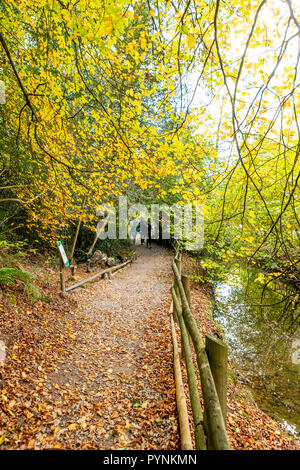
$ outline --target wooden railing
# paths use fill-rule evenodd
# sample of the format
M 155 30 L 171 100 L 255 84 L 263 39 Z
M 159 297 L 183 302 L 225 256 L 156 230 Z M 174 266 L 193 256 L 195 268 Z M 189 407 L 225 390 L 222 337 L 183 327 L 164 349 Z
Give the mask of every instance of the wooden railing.
M 191 449 L 192 444 L 186 411 L 187 408 L 185 398 L 182 393 L 183 389 L 181 378 L 180 362 L 178 358 L 178 350 L 174 323 L 178 322 L 181 334 L 182 355 L 185 360 L 194 427 L 195 446 L 197 450 L 229 450 L 229 444 L 225 424 L 226 419 L 227 359 L 227 345 L 217 338 L 207 334 L 205 343 L 201 336 L 194 318 L 191 312 L 190 299 L 189 277 L 181 273 L 181 257 L 178 253 L 173 260 L 172 267 L 174 274 L 174 281 L 171 288 L 172 298 L 171 319 L 174 348 L 174 365 L 176 385 L 176 396 L 179 419 L 182 449 Z M 202 411 L 195 368 L 191 348 L 190 337 L 196 354 L 196 360 L 200 376 L 201 387 L 204 404 L 204 410 Z
M 132 262 L 131 258 L 130 260 L 127 261 L 122 263 L 105 269 L 95 273 L 94 275 L 87 277 L 89 278 L 84 279 L 77 283 L 67 287 L 65 286 L 64 273 L 65 268 L 62 262 L 60 264 L 60 284 L 61 292 L 67 292 L 71 290 L 75 289 L 100 277 L 105 277 L 106 275 L 111 276 L 112 276 L 121 269 Z

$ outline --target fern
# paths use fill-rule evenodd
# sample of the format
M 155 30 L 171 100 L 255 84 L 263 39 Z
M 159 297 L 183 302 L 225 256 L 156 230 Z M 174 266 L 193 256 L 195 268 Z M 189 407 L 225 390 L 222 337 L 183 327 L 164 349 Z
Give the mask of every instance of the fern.
M 43 297 L 38 288 L 30 283 L 31 275 L 30 273 L 14 268 L 0 268 L 0 286 L 9 285 L 16 285 L 16 279 L 24 283 L 25 291 L 28 297 L 33 301 L 41 300 Z
M 0 268 L 0 285 L 7 285 L 11 284 L 15 285 L 15 281 L 18 280 L 22 281 L 25 285 L 29 283 L 31 276 L 30 274 L 26 272 L 19 269 L 13 268 L 8 268 L 4 267 L 6 268 Z

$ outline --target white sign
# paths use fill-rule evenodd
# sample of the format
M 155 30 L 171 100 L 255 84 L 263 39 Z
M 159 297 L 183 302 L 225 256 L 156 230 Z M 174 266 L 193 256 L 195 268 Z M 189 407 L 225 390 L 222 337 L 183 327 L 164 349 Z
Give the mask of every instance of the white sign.
M 70 265 L 66 254 L 62 244 L 59 240 L 57 243 L 60 254 L 65 265 L 67 268 Z

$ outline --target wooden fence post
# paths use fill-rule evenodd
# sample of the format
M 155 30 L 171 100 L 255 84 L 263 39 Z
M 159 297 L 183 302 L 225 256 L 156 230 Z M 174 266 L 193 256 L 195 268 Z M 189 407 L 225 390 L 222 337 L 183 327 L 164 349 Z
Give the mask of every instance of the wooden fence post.
M 181 441 L 181 450 L 193 450 L 193 446 L 190 431 L 187 406 L 184 390 L 184 387 L 182 379 L 182 375 L 180 365 L 180 361 L 177 341 L 175 327 L 172 310 L 170 308 L 170 316 L 171 326 L 171 330 L 173 346 L 173 353 L 174 371 L 175 379 L 176 401 L 179 421 L 179 425 Z
M 64 276 L 65 266 L 62 258 L 59 252 L 60 268 L 60 286 L 61 292 L 65 292 L 65 280 Z
M 189 306 L 190 307 L 191 307 L 191 303 L 190 284 L 190 280 L 188 276 L 183 274 L 181 274 L 181 279 L 186 296 Z M 184 361 L 185 360 L 184 349 L 183 347 L 181 357 Z M 187 331 L 187 336 L 189 342 L 190 340 L 190 336 L 188 332 Z M 180 294 L 178 292 L 178 298 L 180 298 Z
M 188 332 L 186 328 L 182 314 L 181 308 L 179 304 L 179 300 L 176 296 L 175 289 L 171 287 L 173 302 L 177 311 L 181 333 L 182 343 L 182 351 L 184 351 L 190 396 L 194 425 L 194 433 L 196 449 L 198 450 L 202 450 L 206 449 L 206 443 L 203 424 L 203 417 L 200 399 L 199 396 L 198 387 L 190 345 L 189 336 Z
M 181 255 L 182 254 L 178 253 L 174 260 L 178 270 L 180 274 L 181 272 Z M 175 277 L 174 278 L 174 286 L 177 297 L 179 300 L 181 299 L 179 289 L 178 284 Z M 173 302 L 173 315 L 174 321 L 178 324 L 179 322 L 177 317 L 177 313 Z
M 223 416 L 218 395 L 205 348 L 205 344 L 201 336 L 196 322 L 191 312 L 178 269 L 174 260 L 172 266 L 175 278 L 179 288 L 182 304 L 182 313 L 186 327 L 189 332 L 192 339 L 196 355 L 197 362 L 201 380 L 201 384 L 205 408 L 206 421 L 207 421 L 211 446 L 215 450 L 229 450 L 229 443 Z
M 191 302 L 190 285 L 190 279 L 188 275 L 182 274 L 181 276 L 182 282 L 185 292 L 190 309 L 191 307 Z
M 181 256 L 180 252 L 176 258 L 175 257 L 175 262 L 178 270 L 181 275 Z
M 206 337 L 206 343 L 205 347 L 216 388 L 224 420 L 224 423 L 226 423 L 227 411 L 227 370 L 228 352 L 228 348 L 226 344 L 221 340 L 213 336 L 208 334 Z

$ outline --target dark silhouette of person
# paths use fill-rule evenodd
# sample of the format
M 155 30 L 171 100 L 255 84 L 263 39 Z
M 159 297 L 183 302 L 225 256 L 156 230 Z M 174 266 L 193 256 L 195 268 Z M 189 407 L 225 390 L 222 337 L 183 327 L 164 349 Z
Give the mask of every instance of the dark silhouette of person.
M 147 227 L 148 231 L 147 236 L 147 240 L 146 245 L 148 249 L 152 248 L 151 243 L 152 243 L 151 236 L 151 222 L 150 218 L 148 218 Z

